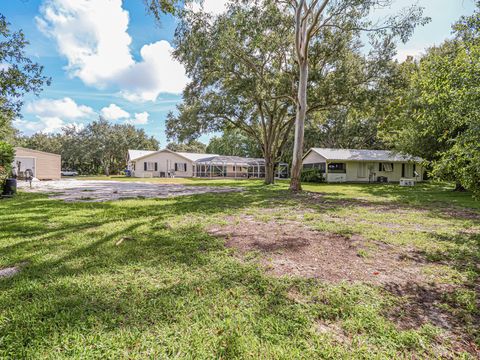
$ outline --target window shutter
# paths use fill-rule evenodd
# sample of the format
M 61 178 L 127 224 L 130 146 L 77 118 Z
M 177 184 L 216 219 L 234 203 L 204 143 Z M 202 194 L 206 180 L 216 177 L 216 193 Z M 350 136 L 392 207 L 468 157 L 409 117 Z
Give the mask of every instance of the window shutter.
M 406 164 L 402 163 L 402 175 L 400 176 L 405 177 L 405 165 Z
M 158 164 L 156 161 L 154 167 L 156 172 L 157 170 L 158 172 Z
M 391 163 L 391 167 L 392 171 L 391 169 L 392 173 L 394 170 L 394 163 Z
M 188 171 L 187 170 L 187 163 L 184 163 L 184 172 Z
M 144 162 L 144 171 L 147 171 L 147 162 Z
M 413 167 L 413 174 L 414 176 L 414 172 L 416 171 L 416 165 L 414 162 Z
M 178 171 L 178 165 L 176 162 L 174 167 L 175 171 Z
M 382 163 L 379 163 L 379 171 L 382 171 Z

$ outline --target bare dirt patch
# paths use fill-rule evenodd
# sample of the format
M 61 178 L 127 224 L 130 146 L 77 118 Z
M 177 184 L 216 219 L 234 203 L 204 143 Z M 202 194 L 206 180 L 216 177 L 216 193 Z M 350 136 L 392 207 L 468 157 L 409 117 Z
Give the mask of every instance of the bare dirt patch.
M 100 202 L 124 199 L 139 198 L 167 198 L 175 196 L 184 196 L 209 193 L 217 193 L 238 192 L 243 190 L 241 188 L 204 186 L 190 186 L 178 184 L 161 184 L 138 182 L 104 181 L 102 180 L 74 180 L 44 181 L 34 182 L 31 189 L 28 184 L 24 182 L 19 182 L 19 188 L 27 192 L 48 193 L 51 198 L 59 199 L 69 202 Z
M 471 335 L 466 330 L 466 324 L 464 320 L 453 314 L 440 305 L 444 302 L 447 295 L 455 290 L 456 286 L 446 285 L 433 285 L 413 283 L 399 284 L 392 283 L 385 285 L 385 289 L 401 299 L 398 305 L 391 308 L 384 314 L 397 325 L 402 330 L 416 329 L 426 324 L 432 324 L 444 330 L 443 338 L 452 344 L 455 351 L 459 352 L 466 351 L 480 358 L 480 349 Z M 473 320 L 470 326 L 478 329 L 480 326 L 480 319 L 477 315 Z
M 266 268 L 269 273 L 278 276 L 297 276 L 318 279 L 329 282 L 364 282 L 376 284 L 419 282 L 424 280 L 420 264 L 403 255 L 400 250 L 393 246 L 378 242 L 368 242 L 358 236 L 347 237 L 335 234 L 315 231 L 306 227 L 301 223 L 293 221 L 285 221 L 281 223 L 272 221 L 266 222 L 255 221 L 253 217 L 243 216 L 237 223 L 232 219 L 227 226 L 208 229 L 210 234 L 226 238 L 226 247 L 237 249 L 240 255 L 253 251 L 260 252 L 260 261 Z

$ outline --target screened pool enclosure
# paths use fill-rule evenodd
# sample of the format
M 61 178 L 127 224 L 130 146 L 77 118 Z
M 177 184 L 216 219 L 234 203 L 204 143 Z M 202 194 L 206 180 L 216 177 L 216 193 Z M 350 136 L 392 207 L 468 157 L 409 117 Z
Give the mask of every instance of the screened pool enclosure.
M 261 158 L 247 158 L 235 156 L 215 156 L 208 158 L 204 158 L 196 161 L 194 165 L 194 177 L 212 178 L 214 177 L 237 178 L 265 178 L 265 160 Z M 275 163 L 275 178 L 288 178 L 288 164 L 284 163 Z

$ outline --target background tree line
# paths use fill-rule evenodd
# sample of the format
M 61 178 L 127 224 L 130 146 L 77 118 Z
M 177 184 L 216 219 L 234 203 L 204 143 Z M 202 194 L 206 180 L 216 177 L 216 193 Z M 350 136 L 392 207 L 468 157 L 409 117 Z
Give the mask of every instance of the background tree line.
M 37 133 L 31 136 L 21 136 L 16 139 L 16 145 L 28 148 L 60 154 L 62 158 L 62 169 L 73 170 L 77 171 L 81 174 L 118 174 L 126 168 L 128 149 L 158 150 L 159 143 L 155 138 L 147 135 L 143 129 L 136 129 L 133 125 L 121 124 L 113 124 L 102 118 L 89 124 L 82 129 L 74 127 L 66 127 L 58 134 L 49 134 Z

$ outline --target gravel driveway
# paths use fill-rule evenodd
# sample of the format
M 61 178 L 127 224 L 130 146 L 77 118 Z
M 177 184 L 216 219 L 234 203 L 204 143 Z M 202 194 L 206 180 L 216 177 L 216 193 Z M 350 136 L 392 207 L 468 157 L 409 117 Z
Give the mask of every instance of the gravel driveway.
M 84 180 L 68 179 L 70 180 L 46 181 L 38 181 L 32 183 L 32 188 L 29 187 L 28 183 L 21 181 L 18 182 L 18 188 L 27 192 L 44 193 L 48 193 L 51 198 L 60 199 L 69 202 L 99 202 L 131 198 L 166 198 L 174 196 L 179 196 L 209 193 L 217 193 L 238 192 L 243 190 L 239 188 L 208 186 L 190 186 L 178 184 L 159 184 L 139 182 L 106 181 L 90 180 Z

